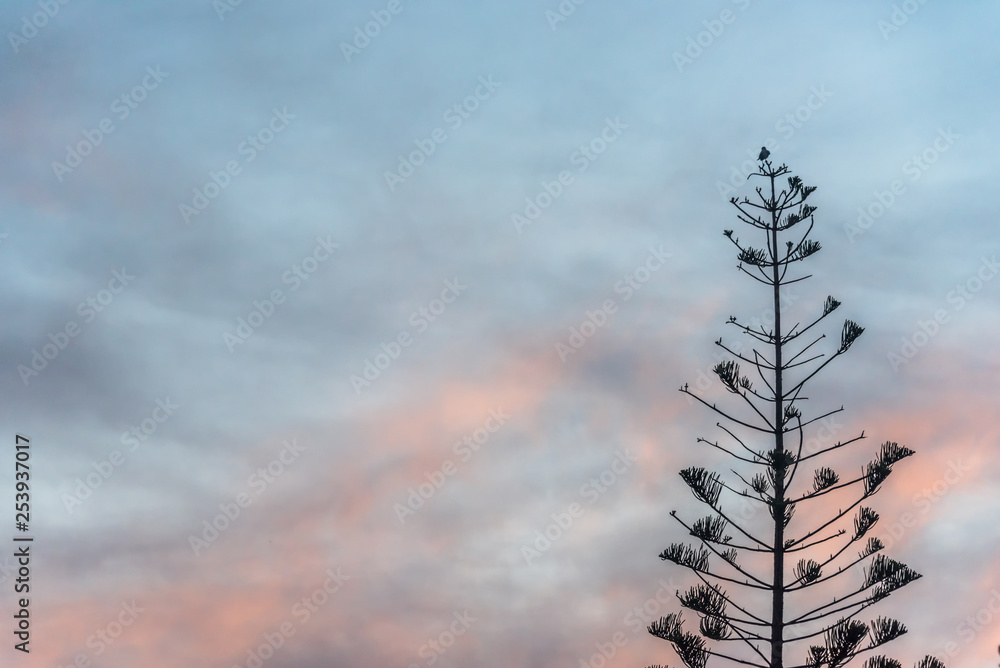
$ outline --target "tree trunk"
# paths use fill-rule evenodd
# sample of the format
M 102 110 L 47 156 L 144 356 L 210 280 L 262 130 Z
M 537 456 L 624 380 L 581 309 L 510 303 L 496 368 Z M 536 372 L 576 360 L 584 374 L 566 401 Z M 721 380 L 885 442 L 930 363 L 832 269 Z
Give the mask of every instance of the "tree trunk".
M 774 538 L 771 637 L 771 668 L 783 668 L 783 603 L 784 537 L 784 486 L 785 468 L 783 464 L 783 430 L 782 425 L 783 411 L 781 321 L 780 300 L 780 277 L 778 265 L 778 246 L 777 229 L 779 214 L 776 208 L 775 178 L 772 174 L 770 178 L 772 215 L 771 236 L 771 250 L 775 265 L 773 269 L 773 307 L 775 315 L 774 332 L 775 398 L 775 429 L 774 458 L 773 462 L 775 487 L 774 492 L 775 499 L 774 512 Z

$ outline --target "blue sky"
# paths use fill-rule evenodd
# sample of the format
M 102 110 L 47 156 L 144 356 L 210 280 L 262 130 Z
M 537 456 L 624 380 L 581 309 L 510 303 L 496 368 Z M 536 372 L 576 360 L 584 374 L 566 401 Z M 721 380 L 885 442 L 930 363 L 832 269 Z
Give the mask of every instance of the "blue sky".
M 107 2 L 5 2 L 0 63 L 0 202 L 6 331 L 1 343 L 4 425 L 32 438 L 38 551 L 35 647 L 18 665 L 63 666 L 82 654 L 104 666 L 245 666 L 266 635 L 288 623 L 294 631 L 264 664 L 289 667 L 443 665 L 576 667 L 621 631 L 626 636 L 607 665 L 679 664 L 668 645 L 637 631 L 629 612 L 655 598 L 661 578 L 691 584 L 656 554 L 681 535 L 666 513 L 698 511 L 676 473 L 687 465 L 725 466 L 694 441 L 713 434 L 714 418 L 675 390 L 710 374 L 727 316 L 767 319 L 768 295 L 740 274 L 722 230 L 738 228 L 727 189 L 751 196 L 745 176 L 762 144 L 816 190 L 816 237 L 824 247 L 787 299 L 802 320 L 831 293 L 867 331 L 849 355 L 825 372 L 812 400 L 846 409 L 819 439 L 872 435 L 843 465 L 861 465 L 881 440 L 896 440 L 916 450 L 876 498 L 890 552 L 926 576 L 876 609 L 902 619 L 912 631 L 890 649 L 906 665 L 931 652 L 959 668 L 995 663 L 1000 609 L 996 491 L 997 291 L 995 186 L 998 8 L 987 2 L 838 3 L 514 2 L 461 5 L 433 0 L 349 3 Z M 585 510 L 539 560 L 526 563 L 521 548 L 575 502 Z M 112 644 L 87 642 L 133 600 L 143 609 Z M 576 328 L 602 320 L 573 354 L 560 353 Z M 435 489 L 410 516 L 396 508 L 427 483 Z M 443 653 L 427 648 L 454 624 L 463 631 Z M 616 479 L 595 497 L 581 488 L 609 469 Z M 203 523 L 240 511 L 210 543 Z M 324 602 L 306 617 L 294 605 L 319 591 Z M 4 609 L 14 604 L 8 572 L 2 571 Z M 613 465 L 622 449 L 637 459 Z

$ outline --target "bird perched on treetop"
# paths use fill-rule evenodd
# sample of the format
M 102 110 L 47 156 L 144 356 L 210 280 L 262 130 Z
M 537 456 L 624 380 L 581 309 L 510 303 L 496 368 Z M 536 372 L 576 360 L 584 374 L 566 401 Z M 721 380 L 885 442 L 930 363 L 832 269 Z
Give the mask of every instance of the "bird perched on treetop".
M 768 158 L 770 154 L 770 152 L 765 148 L 767 147 L 762 147 L 762 148 L 759 155 L 758 160 L 762 161 Z

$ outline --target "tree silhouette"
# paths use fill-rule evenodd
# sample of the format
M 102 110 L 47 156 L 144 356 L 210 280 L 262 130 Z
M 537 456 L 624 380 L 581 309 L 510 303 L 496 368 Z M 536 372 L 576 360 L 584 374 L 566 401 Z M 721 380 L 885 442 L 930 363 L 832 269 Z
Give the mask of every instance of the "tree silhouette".
M 720 339 L 714 342 L 733 358 L 713 367 L 726 390 L 737 398 L 739 410 L 723 409 L 691 392 L 686 384 L 679 389 L 723 418 L 716 425 L 727 435 L 726 445 L 699 437 L 696 441 L 717 448 L 739 462 L 744 472 L 732 471 L 744 487 L 732 486 L 719 474 L 696 466 L 679 471 L 682 479 L 711 513 L 692 522 L 670 513 L 700 543 L 673 543 L 659 557 L 692 570 L 700 582 L 677 596 L 681 605 L 699 616 L 699 634 L 684 630 L 681 612 L 672 613 L 650 624 L 649 633 L 670 642 L 687 668 L 705 668 L 710 656 L 761 668 L 836 668 L 907 633 L 903 623 L 881 616 L 865 624 L 857 615 L 921 576 L 909 567 L 880 553 L 885 545 L 876 537 L 865 538 L 880 516 L 863 502 L 876 493 L 898 462 L 914 452 L 894 442 L 885 441 L 858 476 L 845 481 L 829 466 L 817 466 L 811 478 L 792 488 L 801 464 L 864 439 L 864 434 L 814 451 L 803 451 L 805 428 L 842 410 L 844 406 L 805 419 L 800 409 L 806 384 L 835 359 L 845 353 L 865 329 L 851 320 L 845 320 L 833 354 L 817 353 L 813 347 L 827 335 L 803 337 L 841 305 L 834 297 L 826 297 L 820 316 L 804 327 L 783 328 L 780 289 L 811 277 L 788 272 L 821 248 L 810 236 L 815 208 L 805 202 L 816 187 L 806 186 L 798 176 L 787 176 L 787 187 L 777 191 L 776 182 L 791 171 L 764 158 L 753 176 L 765 178 L 771 194 L 757 186 L 758 201 L 731 199 L 740 220 L 767 237 L 763 249 L 743 244 L 728 228 L 723 234 L 738 248 L 738 270 L 772 289 L 774 326 L 742 324 L 732 315 L 727 322 L 756 342 L 749 353 Z M 755 536 L 747 518 L 737 518 L 722 505 L 723 494 L 769 510 L 771 521 L 763 521 L 771 536 Z M 825 597 L 823 583 L 836 583 L 867 559 L 861 584 L 845 595 Z M 806 505 L 814 519 L 812 527 L 789 529 L 797 506 Z M 900 662 L 881 655 L 869 655 L 864 668 L 900 668 Z M 785 647 L 813 639 L 800 660 L 785 662 Z M 756 390 L 750 376 L 741 374 L 741 363 L 749 366 L 764 386 Z M 939 660 L 927 655 L 916 668 L 944 668 Z M 857 507 L 852 527 L 835 529 Z M 790 574 L 785 572 L 785 556 L 799 559 Z M 849 506 L 830 500 L 850 493 Z M 857 543 L 857 556 L 846 551 Z M 740 655 L 721 648 L 735 646 Z M 742 592 L 737 598 L 725 588 Z

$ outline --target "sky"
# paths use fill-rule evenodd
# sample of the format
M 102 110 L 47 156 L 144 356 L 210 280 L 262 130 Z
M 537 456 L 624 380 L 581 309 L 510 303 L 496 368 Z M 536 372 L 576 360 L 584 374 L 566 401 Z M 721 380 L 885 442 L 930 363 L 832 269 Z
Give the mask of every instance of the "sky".
M 809 3 L 552 0 L 464 3 L 424 0 L 345 2 L 17 0 L 0 6 L 0 266 L 5 323 L 0 345 L 4 454 L 0 489 L 13 537 L 30 534 L 30 654 L 14 649 L 18 542 L 0 549 L 4 665 L 39 667 L 573 667 L 681 665 L 669 644 L 646 633 L 648 621 L 679 609 L 674 593 L 695 583 L 692 573 L 657 558 L 669 544 L 691 539 L 669 513 L 693 520 L 705 513 L 677 473 L 692 465 L 728 473 L 735 463 L 697 439 L 725 439 L 712 412 L 677 390 L 686 382 L 709 403 L 733 404 L 710 369 L 722 358 L 714 340 L 741 341 L 727 318 L 770 323 L 770 293 L 741 273 L 724 228 L 751 239 L 728 199 L 752 195 L 760 146 L 816 189 L 814 238 L 823 248 L 802 267 L 813 277 L 789 287 L 784 306 L 791 321 L 809 322 L 830 294 L 843 304 L 821 327 L 830 353 L 845 317 L 866 327 L 852 348 L 813 379 L 805 416 L 845 409 L 806 430 L 816 448 L 866 434 L 823 461 L 850 476 L 888 440 L 916 450 L 870 500 L 887 553 L 925 576 L 861 615 L 898 617 L 911 631 L 885 649 L 906 666 L 931 653 L 953 668 L 996 665 L 1000 630 L 1000 476 L 996 332 L 1000 324 L 994 171 L 999 146 L 995 2 L 938 1 Z M 15 456 L 29 452 L 30 528 L 14 530 Z M 801 531 L 836 506 L 833 500 L 791 521 Z M 854 568 L 830 592 L 845 592 L 863 576 Z

